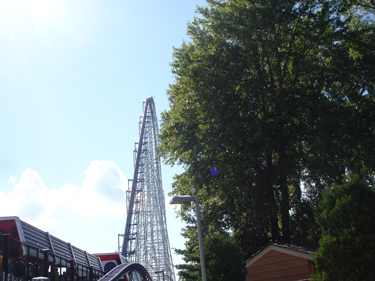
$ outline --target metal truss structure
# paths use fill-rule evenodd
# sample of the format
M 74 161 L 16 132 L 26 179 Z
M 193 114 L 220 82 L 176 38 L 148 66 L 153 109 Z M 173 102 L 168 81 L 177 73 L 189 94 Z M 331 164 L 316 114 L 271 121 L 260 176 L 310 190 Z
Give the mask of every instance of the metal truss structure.
M 140 129 L 139 142 L 135 144 L 134 156 L 135 164 L 134 175 L 127 193 L 127 217 L 122 248 L 122 255 L 132 262 L 140 263 L 147 269 L 153 280 L 170 280 L 175 281 L 175 277 L 166 223 L 165 202 L 164 191 L 162 185 L 161 166 L 156 160 L 155 148 L 159 145 L 158 134 L 158 125 L 154 101 L 152 97 L 145 100 L 143 116 L 140 120 Z

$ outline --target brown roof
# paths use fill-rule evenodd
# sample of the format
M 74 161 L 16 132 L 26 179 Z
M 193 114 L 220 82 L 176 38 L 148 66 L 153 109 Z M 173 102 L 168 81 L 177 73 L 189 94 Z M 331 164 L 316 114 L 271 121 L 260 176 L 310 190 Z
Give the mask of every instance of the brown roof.
M 271 245 L 291 250 L 305 253 L 313 255 L 317 250 L 317 246 L 307 245 L 302 245 L 286 244 L 270 243 L 266 246 Z
M 255 253 L 245 262 L 246 264 L 260 253 L 270 246 L 275 247 L 282 249 L 294 251 L 300 253 L 302 253 L 307 254 L 312 256 L 317 250 L 317 246 L 313 245 L 302 245 L 286 244 L 282 244 L 271 242 L 269 242 L 269 243 L 260 249 L 260 250 Z

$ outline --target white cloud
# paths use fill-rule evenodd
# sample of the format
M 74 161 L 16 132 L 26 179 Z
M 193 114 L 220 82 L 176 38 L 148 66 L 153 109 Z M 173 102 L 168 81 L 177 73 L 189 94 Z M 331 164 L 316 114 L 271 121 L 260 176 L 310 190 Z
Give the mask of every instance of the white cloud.
M 8 216 L 17 215 L 34 222 L 43 220 L 46 225 L 54 222 L 50 218 L 50 214 L 55 210 L 49 207 L 48 201 L 50 193 L 37 172 L 27 168 L 22 174 L 18 183 L 14 187 L 13 191 L 6 194 L 0 194 L 0 202 L 2 202 L 0 209 L 0 213 Z
M 62 210 L 66 216 L 85 215 L 90 215 L 90 218 L 101 215 L 114 217 L 119 216 L 123 216 L 126 214 L 125 201 L 127 181 L 123 173 L 113 161 L 92 161 L 86 171 L 86 176 L 81 186 L 70 184 L 64 185 L 58 189 L 49 189 L 43 182 L 37 171 L 26 169 L 22 174 L 18 183 L 16 184 L 11 192 L 5 194 L 0 191 L 0 213 L 4 216 L 18 216 L 29 223 L 41 228 L 48 225 L 53 225 L 58 223 L 54 216 L 58 210 Z M 16 177 L 10 176 L 10 181 L 14 183 Z
M 13 183 L 14 185 L 15 183 L 16 177 L 10 175 L 9 178 L 9 182 Z
M 123 173 L 113 161 L 93 161 L 86 171 L 86 176 L 82 185 L 82 189 L 80 189 L 71 207 L 74 213 L 97 215 L 120 216 L 124 216 L 126 213 L 125 204 L 127 180 Z

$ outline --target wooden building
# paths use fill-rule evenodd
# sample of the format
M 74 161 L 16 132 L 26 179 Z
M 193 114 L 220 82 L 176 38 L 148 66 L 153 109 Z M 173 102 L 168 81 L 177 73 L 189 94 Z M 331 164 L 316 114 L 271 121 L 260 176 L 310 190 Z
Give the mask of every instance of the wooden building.
M 309 249 L 303 247 L 287 244 L 289 245 L 271 243 L 252 256 L 246 263 L 247 272 L 246 281 L 271 281 L 275 280 L 280 281 L 294 281 L 309 280 L 314 272 L 314 267 L 312 261 L 315 250 Z

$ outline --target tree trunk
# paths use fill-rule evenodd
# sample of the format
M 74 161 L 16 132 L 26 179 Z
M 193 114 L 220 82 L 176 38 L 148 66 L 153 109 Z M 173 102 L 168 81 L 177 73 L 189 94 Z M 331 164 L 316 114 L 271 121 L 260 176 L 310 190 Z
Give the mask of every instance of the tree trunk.
M 272 156 L 269 152 L 267 155 L 267 162 L 265 179 L 265 185 L 267 196 L 267 198 L 269 202 L 269 214 L 271 226 L 271 237 L 272 241 L 278 241 L 280 240 L 280 236 L 278 223 L 277 212 L 277 206 L 274 194 L 273 186 L 272 182 L 273 176 L 273 169 Z
M 287 178 L 287 170 L 286 151 L 285 144 L 282 144 L 279 153 L 279 176 L 281 196 L 281 206 L 282 228 L 282 241 L 286 243 L 290 243 L 290 228 L 289 221 L 290 199 Z

